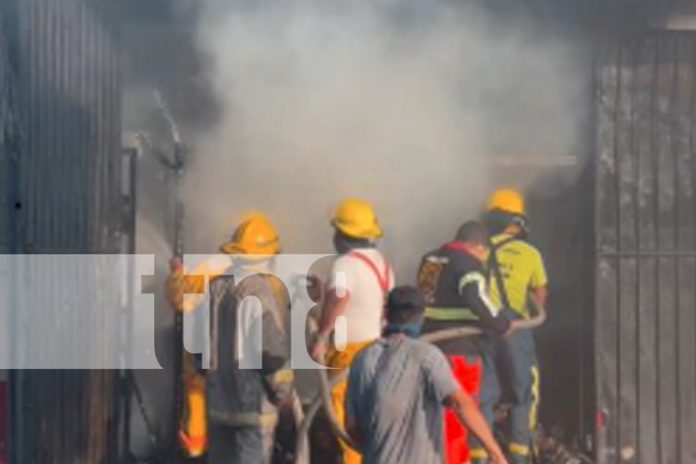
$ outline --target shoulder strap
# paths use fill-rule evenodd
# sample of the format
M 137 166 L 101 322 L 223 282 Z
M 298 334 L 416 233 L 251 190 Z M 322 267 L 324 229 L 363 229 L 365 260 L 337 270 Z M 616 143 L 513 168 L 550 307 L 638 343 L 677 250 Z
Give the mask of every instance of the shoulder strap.
M 384 270 L 381 274 L 375 263 L 368 257 L 362 253 L 354 250 L 349 253 L 349 257 L 350 256 L 354 257 L 363 262 L 371 269 L 377 279 L 379 285 L 385 295 L 388 293 L 389 289 L 390 280 L 391 268 L 385 257 L 384 260 Z
M 506 310 L 511 308 L 500 266 L 497 256 L 497 251 L 509 243 L 510 243 L 519 239 L 513 236 L 503 240 L 496 244 L 495 244 L 489 239 L 490 254 L 488 260 L 489 279 L 491 271 L 494 277 L 501 298 L 501 302 Z

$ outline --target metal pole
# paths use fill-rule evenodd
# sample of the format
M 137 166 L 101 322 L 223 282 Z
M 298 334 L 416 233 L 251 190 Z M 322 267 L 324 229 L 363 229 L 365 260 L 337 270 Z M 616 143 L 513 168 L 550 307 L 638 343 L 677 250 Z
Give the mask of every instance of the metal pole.
M 184 233 L 184 207 L 182 186 L 185 162 L 185 152 L 178 127 L 167 105 L 159 91 L 155 89 L 154 94 L 158 106 L 169 126 L 174 143 L 173 162 L 169 166 L 173 175 L 175 204 L 174 205 L 174 234 L 173 239 L 174 257 L 183 259 Z M 175 386 L 173 410 L 169 448 L 173 455 L 177 447 L 178 428 L 183 415 L 183 314 L 179 311 L 175 311 L 174 352 L 174 372 L 173 381 Z

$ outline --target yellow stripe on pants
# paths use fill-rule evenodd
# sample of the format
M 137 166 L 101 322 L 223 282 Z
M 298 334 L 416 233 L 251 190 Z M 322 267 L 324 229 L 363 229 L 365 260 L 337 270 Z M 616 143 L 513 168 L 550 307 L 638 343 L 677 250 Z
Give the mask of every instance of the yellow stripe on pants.
M 364 348 L 371 344 L 372 340 L 367 342 L 348 343 L 343 351 L 332 349 L 327 353 L 326 363 L 327 367 L 336 368 L 336 374 L 341 370 L 350 366 L 354 357 Z M 347 387 L 347 378 L 336 385 L 332 390 L 332 396 L 334 408 L 338 422 L 345 426 L 345 399 Z M 341 440 L 339 440 L 342 449 L 343 459 L 343 464 L 361 464 L 362 460 L 361 455 Z
M 536 364 L 531 367 L 532 385 L 532 403 L 530 409 L 530 418 L 529 416 L 530 431 L 534 432 L 536 430 L 538 422 L 538 410 L 540 399 L 540 373 L 537 365 Z
M 194 458 L 202 456 L 206 452 L 208 434 L 207 432 L 206 381 L 205 377 L 196 371 L 194 357 L 188 352 L 184 358 L 183 374 L 185 403 L 184 406 L 184 416 L 180 425 L 179 438 L 179 442 L 187 456 Z
M 529 455 L 531 449 L 527 446 L 519 443 L 515 443 L 513 442 L 508 445 L 508 449 L 509 451 L 512 455 L 521 456 L 525 457 Z

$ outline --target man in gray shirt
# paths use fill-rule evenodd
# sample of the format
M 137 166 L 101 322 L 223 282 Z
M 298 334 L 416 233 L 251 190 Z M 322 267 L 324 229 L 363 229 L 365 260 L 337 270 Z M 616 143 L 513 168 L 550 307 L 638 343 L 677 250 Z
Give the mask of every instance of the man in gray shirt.
M 422 294 L 415 287 L 403 286 L 394 289 L 389 295 L 386 315 L 388 324 L 382 337 L 358 354 L 351 365 L 345 406 L 347 431 L 358 445 L 363 456 L 363 464 L 442 464 L 444 459 L 443 414 L 445 406 L 451 407 L 458 417 L 485 446 L 494 464 L 507 464 L 505 457 L 473 401 L 461 388 L 454 378 L 445 356 L 434 346 L 418 340 L 425 303 Z

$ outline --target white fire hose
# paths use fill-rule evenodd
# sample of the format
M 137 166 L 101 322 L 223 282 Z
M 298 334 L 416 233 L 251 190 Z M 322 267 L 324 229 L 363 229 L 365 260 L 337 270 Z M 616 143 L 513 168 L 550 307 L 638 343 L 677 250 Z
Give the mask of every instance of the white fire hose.
M 353 448 L 358 449 L 355 443 L 338 420 L 333 405 L 331 394 L 332 388 L 346 378 L 349 370 L 347 367 L 329 379 L 326 369 L 318 369 L 320 391 L 311 402 L 297 431 L 295 464 L 310 464 L 308 437 L 311 424 L 319 408 L 323 406 L 333 432 L 338 438 Z M 424 334 L 420 339 L 429 343 L 433 343 L 479 335 L 483 333 L 478 327 L 462 327 L 452 328 Z M 536 314 L 530 319 L 512 321 L 512 331 L 537 328 L 545 322 L 547 315 L 545 308 L 539 305 L 533 304 Z M 316 329 L 316 322 L 310 318 L 310 329 L 313 333 Z

